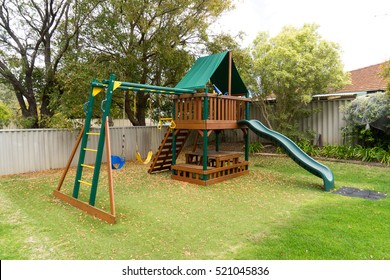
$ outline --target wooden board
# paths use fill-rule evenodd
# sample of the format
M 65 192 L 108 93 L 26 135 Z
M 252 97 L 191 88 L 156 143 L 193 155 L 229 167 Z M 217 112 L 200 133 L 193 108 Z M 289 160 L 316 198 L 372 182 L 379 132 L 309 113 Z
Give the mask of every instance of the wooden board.
M 53 190 L 53 195 L 57 198 L 75 207 L 85 212 L 90 215 L 107 222 L 107 223 L 111 224 L 115 224 L 115 216 L 112 215 L 99 209 L 84 202 L 74 198 L 56 190 Z

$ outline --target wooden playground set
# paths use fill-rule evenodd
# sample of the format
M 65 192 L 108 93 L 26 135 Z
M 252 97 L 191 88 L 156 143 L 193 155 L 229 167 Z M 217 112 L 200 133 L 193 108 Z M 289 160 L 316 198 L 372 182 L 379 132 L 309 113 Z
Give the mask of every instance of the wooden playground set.
M 333 188 L 333 174 L 329 177 L 329 170 L 321 169 L 322 165 L 316 162 L 305 163 L 306 159 L 300 150 L 296 150 L 295 144 L 291 146 L 292 141 L 275 132 L 267 130 L 255 121 L 249 121 L 249 104 L 248 91 L 237 71 L 229 51 L 217 54 L 199 58 L 194 64 L 190 70 L 174 88 L 117 81 L 115 75 L 111 74 L 108 80 L 101 81 L 93 80 L 90 85 L 90 94 L 89 101 L 84 104 L 86 115 L 85 124 L 79 135 L 57 188 L 53 191 L 54 196 L 92 215 L 109 223 L 114 224 L 116 219 L 112 170 L 124 164 L 125 159 L 111 156 L 108 119 L 111 107 L 112 95 L 119 90 L 128 90 L 142 93 L 146 92 L 154 94 L 167 94 L 172 95 L 174 101 L 173 112 L 171 120 L 173 125 L 169 126 L 159 148 L 152 159 L 148 174 L 164 171 L 171 171 L 173 179 L 205 186 L 240 176 L 248 174 L 249 128 L 259 135 L 270 139 L 285 148 L 296 162 L 312 173 L 324 179 L 325 189 Z M 104 146 L 106 146 L 106 159 L 108 167 L 108 178 L 110 202 L 110 212 L 106 212 L 95 207 L 95 203 L 99 180 L 100 169 L 103 157 Z M 239 152 L 220 151 L 220 132 L 228 129 L 239 129 L 243 131 L 245 147 L 243 161 Z M 79 157 L 72 195 L 61 192 L 61 188 L 72 161 L 80 146 Z M 100 106 L 103 113 L 101 127 L 99 132 L 91 132 L 91 120 L 96 96 L 105 91 L 106 95 Z M 196 133 L 196 138 L 194 148 L 185 154 L 185 163 L 177 163 L 177 159 L 191 132 Z M 86 186 L 90 188 L 89 202 L 85 202 L 78 199 L 80 186 Z M 95 165 L 85 164 L 85 153 L 96 153 Z M 98 147 L 88 147 L 88 137 L 98 137 Z M 93 174 L 91 182 L 83 180 L 83 174 L 86 169 L 91 170 Z M 215 132 L 215 150 L 209 150 L 209 136 Z M 202 138 L 203 150 L 196 150 L 196 143 Z

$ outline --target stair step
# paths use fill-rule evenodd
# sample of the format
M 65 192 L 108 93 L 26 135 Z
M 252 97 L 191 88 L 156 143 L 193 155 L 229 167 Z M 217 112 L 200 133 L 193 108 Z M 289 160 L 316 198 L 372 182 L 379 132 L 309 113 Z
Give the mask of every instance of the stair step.
M 85 134 L 95 136 L 100 136 L 100 133 L 96 132 L 88 132 Z
M 173 142 L 172 134 L 172 130 L 168 129 L 166 133 L 164 138 L 161 143 L 158 151 L 153 159 L 152 163 L 147 173 L 151 173 L 157 171 L 170 170 L 172 165 L 172 140 Z M 179 155 L 190 133 L 190 130 L 175 130 L 176 144 L 176 156 L 180 156 Z
M 97 152 L 97 149 L 84 148 L 85 151 L 96 152 Z

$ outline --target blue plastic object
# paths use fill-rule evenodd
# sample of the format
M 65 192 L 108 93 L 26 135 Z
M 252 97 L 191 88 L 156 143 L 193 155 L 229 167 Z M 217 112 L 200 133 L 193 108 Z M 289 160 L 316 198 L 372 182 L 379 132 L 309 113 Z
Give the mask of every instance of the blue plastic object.
M 214 83 L 213 86 L 213 87 L 215 91 L 216 91 L 218 95 L 222 95 L 222 93 Z
M 125 158 L 120 156 L 112 155 L 111 158 L 111 163 L 112 169 L 118 170 L 122 168 L 124 166 L 125 162 Z

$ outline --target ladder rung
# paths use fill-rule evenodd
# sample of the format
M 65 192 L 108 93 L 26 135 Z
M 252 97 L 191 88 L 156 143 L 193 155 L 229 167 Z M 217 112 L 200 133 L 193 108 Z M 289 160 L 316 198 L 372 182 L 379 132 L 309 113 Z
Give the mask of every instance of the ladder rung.
M 81 164 L 81 166 L 88 168 L 94 169 L 94 166 L 85 164 Z
M 93 186 L 92 185 L 91 183 L 80 180 L 78 180 L 78 182 L 89 186 Z
M 100 133 L 96 132 L 87 132 L 88 135 L 99 136 L 100 136 Z
M 96 152 L 98 151 L 96 149 L 84 148 L 85 151 Z

